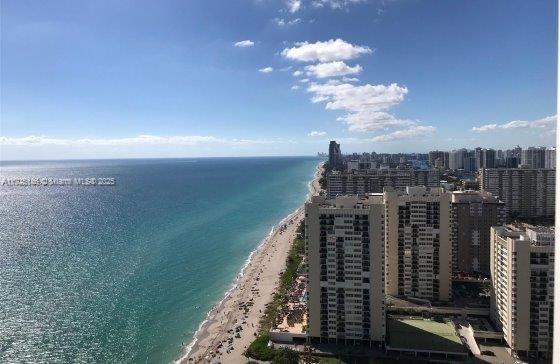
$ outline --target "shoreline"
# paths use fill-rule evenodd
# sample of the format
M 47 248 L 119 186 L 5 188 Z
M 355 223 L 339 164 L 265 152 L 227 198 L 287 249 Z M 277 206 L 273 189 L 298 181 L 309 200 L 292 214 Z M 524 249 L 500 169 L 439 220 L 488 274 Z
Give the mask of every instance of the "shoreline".
M 285 268 L 285 262 L 296 232 L 297 227 L 304 216 L 304 205 L 302 204 L 273 227 L 269 233 L 248 257 L 246 262 L 221 300 L 209 311 L 180 357 L 174 363 L 216 363 L 220 362 L 235 363 L 244 363 L 248 360 L 243 356 L 243 352 L 254 339 L 258 331 L 259 323 L 267 303 L 271 301 L 277 287 L 279 276 Z M 320 191 L 319 181 L 322 163 L 318 163 L 313 179 L 309 181 L 306 201 Z

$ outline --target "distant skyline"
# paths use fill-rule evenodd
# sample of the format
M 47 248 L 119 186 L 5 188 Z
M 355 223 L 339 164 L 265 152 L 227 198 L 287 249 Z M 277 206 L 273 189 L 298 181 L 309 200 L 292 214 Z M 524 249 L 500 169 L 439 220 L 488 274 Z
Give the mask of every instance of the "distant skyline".
M 229 2 L 219 1 L 53 1 L 45 2 L 8 0 L 0 2 L 1 31 L 0 116 L 0 160 L 27 159 L 311 155 L 328 150 L 328 140 L 339 140 L 343 152 L 422 152 L 480 147 L 504 148 L 555 145 L 557 56 L 557 5 L 556 1 L 484 0 L 253 0 Z

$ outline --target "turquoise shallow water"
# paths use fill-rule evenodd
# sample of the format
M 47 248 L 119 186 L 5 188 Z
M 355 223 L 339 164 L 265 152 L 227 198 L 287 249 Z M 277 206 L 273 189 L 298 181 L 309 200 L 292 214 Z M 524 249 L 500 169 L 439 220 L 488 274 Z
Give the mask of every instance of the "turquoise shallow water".
M 55 186 L 47 187 L 0 187 L 0 362 L 169 362 L 180 356 L 183 343 L 187 344 L 212 305 L 221 299 L 250 254 L 276 223 L 303 203 L 307 194 L 307 186 L 319 161 L 315 158 L 233 158 L 37 162 L 1 162 L 0 177 L 115 177 L 118 184 L 112 187 Z

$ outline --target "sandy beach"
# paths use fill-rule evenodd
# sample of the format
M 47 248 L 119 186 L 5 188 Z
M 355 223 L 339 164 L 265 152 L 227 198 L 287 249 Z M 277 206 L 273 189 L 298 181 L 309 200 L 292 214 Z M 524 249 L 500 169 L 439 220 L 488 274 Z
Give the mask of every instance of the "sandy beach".
M 222 301 L 210 312 L 206 321 L 200 328 L 182 358 L 177 361 L 183 363 L 245 363 L 249 360 L 242 355 L 245 350 L 254 339 L 258 331 L 258 325 L 266 304 L 271 301 L 278 284 L 279 275 L 285 268 L 285 262 L 290 248 L 296 234 L 297 227 L 304 216 L 304 210 L 302 205 L 299 209 L 284 219 L 280 224 L 286 224 L 287 228 L 283 230 L 276 228 L 253 254 L 250 260 L 236 281 L 236 286 L 232 288 Z M 314 195 L 320 192 L 319 178 L 322 170 L 318 168 L 314 179 L 310 184 L 310 194 Z

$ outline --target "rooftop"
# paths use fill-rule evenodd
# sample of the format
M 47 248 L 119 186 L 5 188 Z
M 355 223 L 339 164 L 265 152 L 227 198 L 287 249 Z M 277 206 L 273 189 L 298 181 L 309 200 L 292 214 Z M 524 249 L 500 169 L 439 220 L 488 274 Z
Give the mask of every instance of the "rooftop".
M 388 344 L 392 349 L 411 350 L 430 352 L 467 353 L 466 349 L 451 322 L 437 322 L 429 319 L 413 318 L 394 318 L 387 318 Z
M 455 191 L 452 194 L 452 202 L 455 203 L 481 202 L 496 203 L 504 203 L 490 193 L 485 191 L 465 190 Z
M 492 228 L 504 239 L 507 238 L 515 239 L 520 242 L 528 242 L 533 246 L 549 246 L 554 245 L 555 231 L 554 227 L 539 226 L 535 226 L 528 224 L 523 223 L 519 224 L 511 224 L 503 226 L 497 226 Z
M 367 196 L 349 195 L 344 195 L 338 196 L 332 199 L 328 199 L 324 196 L 312 196 L 311 202 L 319 205 L 323 209 L 327 208 L 338 209 L 342 208 L 351 209 L 368 209 L 370 205 L 383 203 L 383 194 L 379 193 L 380 194 L 368 194 Z

